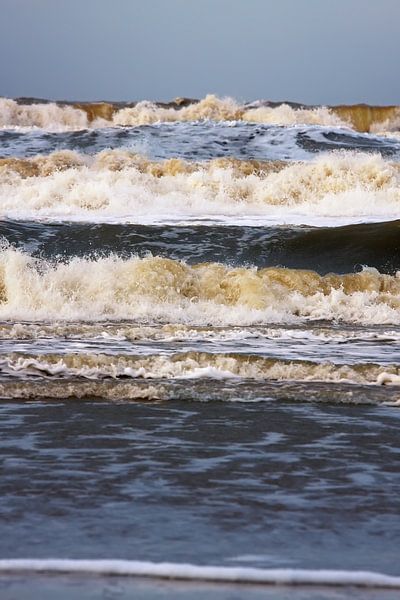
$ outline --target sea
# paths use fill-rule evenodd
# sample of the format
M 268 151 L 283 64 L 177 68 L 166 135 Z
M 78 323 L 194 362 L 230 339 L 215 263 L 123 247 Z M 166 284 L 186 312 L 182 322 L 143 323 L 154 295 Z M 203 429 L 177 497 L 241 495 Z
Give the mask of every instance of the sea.
M 179 98 L 171 102 L 56 102 L 35 98 L 0 99 L 0 600 L 186 599 L 248 600 L 393 600 L 400 595 L 400 167 L 400 108 L 363 105 L 329 107 L 261 101 L 246 103 L 210 95 L 200 100 Z

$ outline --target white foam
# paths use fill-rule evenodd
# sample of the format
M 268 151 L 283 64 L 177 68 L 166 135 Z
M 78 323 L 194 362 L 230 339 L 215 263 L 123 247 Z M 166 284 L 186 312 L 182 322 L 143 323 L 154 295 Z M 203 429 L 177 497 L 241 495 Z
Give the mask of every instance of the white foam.
M 138 223 L 144 224 L 165 223 L 184 224 L 188 222 L 206 224 L 274 225 L 289 224 L 340 225 L 351 223 L 386 221 L 400 218 L 400 172 L 398 167 L 378 156 L 342 152 L 322 156 L 308 163 L 291 164 L 278 172 L 270 172 L 263 175 L 252 174 L 244 176 L 232 167 L 205 166 L 189 173 L 166 174 L 158 177 L 129 165 L 117 171 L 102 167 L 102 160 L 106 160 L 107 153 L 100 154 L 93 164 L 79 155 L 73 155 L 78 165 L 45 175 L 24 178 L 11 170 L 0 174 L 0 214 L 2 218 L 39 220 Z
M 136 379 L 164 379 L 173 380 L 211 378 L 220 380 L 241 378 L 258 381 L 313 381 L 369 385 L 400 385 L 399 369 L 396 365 L 360 364 L 356 365 L 338 364 L 327 362 L 316 363 L 299 360 L 274 359 L 247 355 L 212 354 L 197 352 L 190 352 L 169 357 L 161 355 L 116 356 L 101 354 L 81 354 L 55 355 L 27 356 L 14 353 L 0 360 L 0 369 L 3 374 L 23 376 L 77 377 L 92 380 L 127 378 Z
M 368 571 L 296 569 L 288 568 L 267 569 L 246 567 L 233 567 L 201 566 L 166 562 L 158 563 L 143 561 L 108 559 L 87 560 L 77 559 L 2 559 L 0 563 L 0 573 L 22 573 L 26 572 L 45 573 L 71 573 L 105 575 L 133 576 L 196 581 L 202 581 L 269 584 L 293 585 L 348 586 L 371 587 L 400 589 L 400 577 Z
M 257 108 L 245 107 L 239 104 L 232 98 L 219 98 L 213 95 L 208 95 L 198 102 L 178 109 L 174 107 L 161 107 L 152 102 L 142 101 L 133 106 L 113 111 L 112 107 L 105 113 L 106 119 L 99 116 L 92 121 L 82 106 L 61 105 L 54 102 L 26 104 L 21 104 L 12 99 L 0 98 L 0 127 L 37 127 L 52 131 L 69 130 L 102 127 L 106 125 L 140 126 L 162 122 L 193 121 L 209 120 L 222 121 L 233 121 L 240 120 L 259 123 L 287 125 L 302 124 L 341 126 L 348 124 L 335 115 L 328 107 L 319 107 L 312 109 L 295 109 L 285 104 L 275 107 L 258 106 Z M 86 107 L 95 109 L 95 103 Z
M 85 320 L 135 320 L 141 323 L 174 323 L 186 325 L 242 326 L 311 320 L 336 320 L 369 324 L 400 324 L 399 277 L 382 276 L 376 270 L 366 270 L 349 278 L 338 276 L 325 280 L 316 274 L 279 269 L 236 269 L 216 264 L 205 264 L 192 267 L 182 262 L 156 257 L 122 259 L 112 256 L 95 260 L 74 258 L 67 263 L 48 263 L 13 249 L 4 249 L 0 254 L 0 318 L 5 319 L 22 320 L 61 319 L 70 321 Z M 326 284 L 331 289 L 323 291 Z M 344 285 L 350 286 L 347 293 Z
M 61 131 L 76 130 L 87 128 L 89 124 L 86 113 L 82 110 L 69 106 L 62 106 L 53 102 L 40 104 L 41 103 L 28 105 L 20 104 L 13 100 L 6 98 L 0 98 L 0 127 L 5 128 L 13 127 L 18 128 L 38 128 L 50 131 Z

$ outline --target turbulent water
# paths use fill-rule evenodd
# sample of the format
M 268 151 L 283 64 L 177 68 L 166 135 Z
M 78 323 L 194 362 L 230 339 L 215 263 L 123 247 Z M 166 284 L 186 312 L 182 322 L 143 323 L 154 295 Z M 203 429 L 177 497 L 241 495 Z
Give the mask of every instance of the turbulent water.
M 0 99 L 0 383 L 4 476 L 0 483 L 0 509 L 4 516 L 0 558 L 134 559 L 155 567 L 113 563 L 111 571 L 163 576 L 157 563 L 168 560 L 175 577 L 213 579 L 211 571 L 185 571 L 180 563 L 227 567 L 213 576 L 228 581 L 290 582 L 385 585 L 369 573 L 353 580 L 343 569 L 399 574 L 395 555 L 400 528 L 398 517 L 398 410 L 400 394 L 400 107 L 343 106 L 319 107 L 261 102 L 246 104 L 210 96 L 202 100 L 178 99 L 171 103 L 77 103 Z M 17 563 L 0 563 L 2 571 L 46 570 L 46 563 Z M 5 598 L 22 593 L 17 578 L 0 579 Z M 205 588 L 192 597 L 231 598 L 232 589 Z M 143 597 L 177 597 L 179 590 L 142 589 Z M 319 580 L 313 569 L 340 570 Z M 275 567 L 296 569 L 279 576 L 267 570 Z M 89 598 L 91 592 L 79 586 L 78 598 Z M 102 567 L 91 563 L 87 570 L 100 573 Z M 38 581 L 41 598 L 47 589 Z M 78 574 L 81 563 L 69 567 Z

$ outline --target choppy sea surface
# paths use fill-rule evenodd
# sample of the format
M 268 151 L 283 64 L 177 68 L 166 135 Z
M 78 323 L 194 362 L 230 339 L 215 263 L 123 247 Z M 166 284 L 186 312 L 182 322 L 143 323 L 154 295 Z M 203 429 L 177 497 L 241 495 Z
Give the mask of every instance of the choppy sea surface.
M 200 102 L 180 99 L 170 103 L 92 104 L 0 99 L 0 582 L 0 598 L 157 598 L 393 599 L 399 594 L 400 460 L 400 109 L 396 107 L 317 107 L 259 102 L 246 105 L 209 95 Z

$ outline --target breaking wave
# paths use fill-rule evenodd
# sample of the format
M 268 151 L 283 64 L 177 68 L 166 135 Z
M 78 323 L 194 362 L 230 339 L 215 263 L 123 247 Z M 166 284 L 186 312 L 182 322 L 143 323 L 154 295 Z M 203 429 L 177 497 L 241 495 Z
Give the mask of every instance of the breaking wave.
M 289 125 L 301 124 L 335 126 L 350 126 L 359 131 L 387 131 L 399 129 L 400 123 L 400 108 L 396 106 L 383 107 L 363 105 L 327 107 L 323 106 L 311 107 L 286 103 L 257 102 L 249 105 L 243 105 L 230 98 L 219 98 L 213 95 L 208 95 L 201 101 L 178 99 L 167 104 L 145 101 L 134 103 L 118 103 L 96 102 L 89 103 L 53 102 L 22 99 L 17 101 L 0 97 L 0 127 L 37 127 L 51 130 L 102 127 L 112 125 L 135 126 L 160 122 L 193 121 L 208 119 L 212 120 L 245 121 L 268 124 Z
M 70 378 L 80 377 L 91 380 L 106 379 L 153 379 L 157 380 L 210 378 L 221 379 L 240 378 L 258 380 L 287 381 L 314 381 L 336 383 L 348 383 L 362 385 L 372 384 L 385 385 L 393 384 L 400 385 L 400 367 L 396 365 L 379 365 L 371 363 L 348 365 L 321 362 L 317 363 L 308 361 L 275 359 L 253 355 L 231 354 L 217 354 L 193 351 L 169 356 L 156 355 L 142 356 L 73 353 L 75 354 L 58 354 L 28 355 L 16 352 L 0 358 L 0 371 L 2 375 L 25 376 L 38 376 Z
M 150 102 L 140 102 L 134 107 L 120 109 L 113 114 L 113 123 L 117 125 L 125 125 L 132 126 L 150 124 L 157 122 L 194 121 L 208 119 L 212 120 L 245 121 L 268 124 L 285 125 L 305 124 L 314 125 L 343 126 L 349 125 L 335 115 L 330 109 L 325 107 L 308 108 L 293 108 L 287 104 L 274 107 L 261 106 L 254 108 L 248 108 L 229 98 L 221 99 L 209 94 L 203 100 L 180 109 L 160 107 Z
M 322 219 L 350 222 L 361 219 L 380 220 L 398 217 L 400 204 L 400 167 L 377 155 L 343 152 L 327 154 L 306 163 L 243 161 L 232 159 L 218 159 L 199 164 L 173 159 L 157 163 L 126 151 L 103 151 L 93 158 L 67 151 L 32 159 L 4 159 L 0 161 L 0 215 L 12 218 L 43 218 L 85 220 L 111 219 L 124 222 L 155 222 L 159 220 L 214 217 L 222 219 L 255 217 L 273 222 L 317 223 Z
M 146 323 L 162 322 L 207 325 L 222 325 L 227 324 L 246 325 L 310 319 L 324 319 L 373 324 L 400 323 L 400 277 L 380 274 L 376 269 L 365 269 L 361 272 L 342 275 L 329 274 L 322 276 L 313 271 L 279 268 L 235 268 L 217 263 L 202 263 L 191 266 L 184 262 L 158 257 L 120 259 L 114 256 L 94 259 L 74 258 L 66 262 L 47 262 L 10 248 L 5 248 L 0 254 L 0 318 L 26 320 L 76 320 L 131 319 Z

